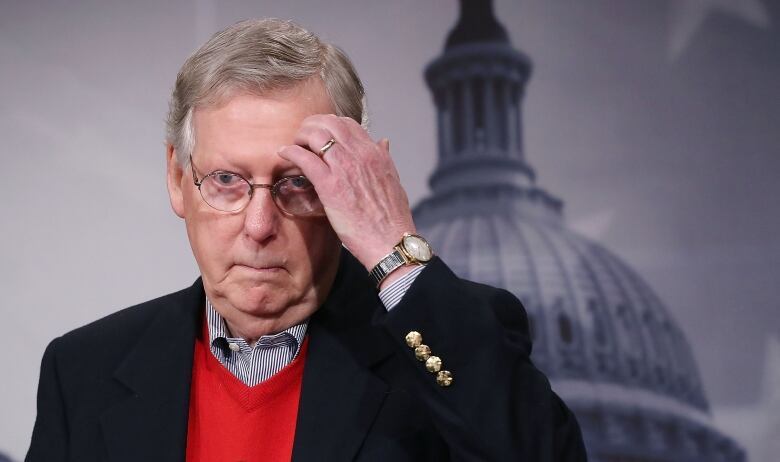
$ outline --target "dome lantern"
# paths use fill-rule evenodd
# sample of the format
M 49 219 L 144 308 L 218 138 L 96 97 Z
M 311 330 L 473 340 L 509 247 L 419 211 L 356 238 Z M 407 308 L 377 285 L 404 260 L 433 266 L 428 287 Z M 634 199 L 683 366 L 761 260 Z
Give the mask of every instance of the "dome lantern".
M 533 188 L 535 173 L 525 161 L 523 147 L 521 102 L 525 84 L 531 72 L 531 63 L 524 54 L 512 48 L 506 31 L 494 17 L 491 0 L 461 0 L 461 13 L 459 21 L 449 34 L 442 55 L 431 63 L 425 71 L 426 81 L 432 93 L 437 112 L 438 142 L 438 165 L 429 182 L 433 191 L 441 193 L 466 189 L 492 189 L 495 185 L 516 190 L 529 190 Z

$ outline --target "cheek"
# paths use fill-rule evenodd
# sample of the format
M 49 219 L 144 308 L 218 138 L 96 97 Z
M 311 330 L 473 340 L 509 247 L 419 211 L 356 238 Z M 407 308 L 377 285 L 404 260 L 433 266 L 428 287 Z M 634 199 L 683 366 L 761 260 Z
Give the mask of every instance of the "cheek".
M 299 237 L 300 241 L 298 247 L 301 253 L 305 253 L 305 259 L 307 264 L 311 265 L 313 273 L 316 274 L 324 269 L 333 258 L 337 258 L 340 250 L 340 242 L 337 236 L 330 226 L 328 221 L 309 223 L 300 226 L 299 233 Z
M 195 210 L 186 216 L 187 231 L 191 246 L 198 265 L 203 273 L 209 273 L 213 276 L 219 276 L 215 272 L 224 272 L 230 264 L 230 250 L 233 246 L 242 229 L 242 220 L 237 216 L 230 216 L 207 210 Z

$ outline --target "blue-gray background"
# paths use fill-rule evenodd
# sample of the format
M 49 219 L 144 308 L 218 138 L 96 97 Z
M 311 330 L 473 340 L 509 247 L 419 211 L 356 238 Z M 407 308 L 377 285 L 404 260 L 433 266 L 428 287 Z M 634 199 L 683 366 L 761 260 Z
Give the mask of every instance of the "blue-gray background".
M 524 102 L 525 151 L 538 174 L 539 184 L 565 201 L 567 221 L 574 229 L 602 243 L 633 266 L 658 292 L 691 341 L 717 425 L 745 446 L 754 462 L 770 461 L 780 450 L 780 257 L 780 1 L 769 0 L 495 0 L 496 12 L 516 47 L 529 54 L 535 64 Z M 0 451 L 20 460 L 28 444 L 34 418 L 39 359 L 48 340 L 114 310 L 187 286 L 197 275 L 182 223 L 170 212 L 164 181 L 164 118 L 174 75 L 186 56 L 218 29 L 247 17 L 272 16 L 294 19 L 349 52 L 367 86 L 373 135 L 391 138 L 393 153 L 412 204 L 425 196 L 436 153 L 434 108 L 421 76 L 424 66 L 441 51 L 445 36 L 457 18 L 456 0 L 318 1 L 209 0 L 160 2 L 0 0 L 0 311 L 5 338 L 0 353 Z

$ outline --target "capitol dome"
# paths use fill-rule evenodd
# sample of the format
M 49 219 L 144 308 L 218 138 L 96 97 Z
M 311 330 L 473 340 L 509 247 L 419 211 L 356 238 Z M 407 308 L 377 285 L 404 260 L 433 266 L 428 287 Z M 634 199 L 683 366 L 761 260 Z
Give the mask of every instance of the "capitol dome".
M 511 47 L 508 36 L 493 15 L 491 1 L 461 0 L 461 17 L 446 42 L 444 53 L 430 64 L 425 75 L 437 106 L 439 149 L 438 164 L 430 180 L 432 194 L 414 208 L 416 226 L 455 273 L 464 278 L 507 289 L 521 299 L 529 315 L 533 344 L 532 361 L 549 376 L 554 389 L 565 399 L 580 421 L 590 459 L 598 462 L 639 461 L 745 461 L 743 449 L 714 427 L 696 363 L 684 334 L 652 288 L 627 264 L 601 245 L 568 229 L 562 216 L 563 202 L 537 186 L 536 175 L 523 154 L 520 101 L 531 69 L 529 58 Z

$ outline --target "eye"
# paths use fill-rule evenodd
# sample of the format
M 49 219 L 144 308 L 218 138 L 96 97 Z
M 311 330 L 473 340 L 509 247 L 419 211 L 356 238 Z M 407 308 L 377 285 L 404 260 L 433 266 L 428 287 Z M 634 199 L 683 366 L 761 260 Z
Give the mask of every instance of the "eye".
M 305 176 L 293 176 L 284 178 L 278 181 L 275 186 L 276 193 L 282 195 L 295 195 L 316 194 L 312 184 Z
M 294 177 L 289 179 L 290 186 L 297 189 L 305 189 L 311 186 L 311 184 L 307 178 L 302 176 Z
M 214 175 L 214 177 L 220 186 L 230 186 L 235 184 L 240 181 L 239 177 L 235 174 L 224 172 L 219 172 Z
M 274 196 L 277 206 L 286 213 L 295 216 L 318 216 L 324 214 L 324 210 L 321 202 L 312 183 L 304 176 L 299 175 L 297 176 L 285 177 L 277 182 L 274 187 Z

